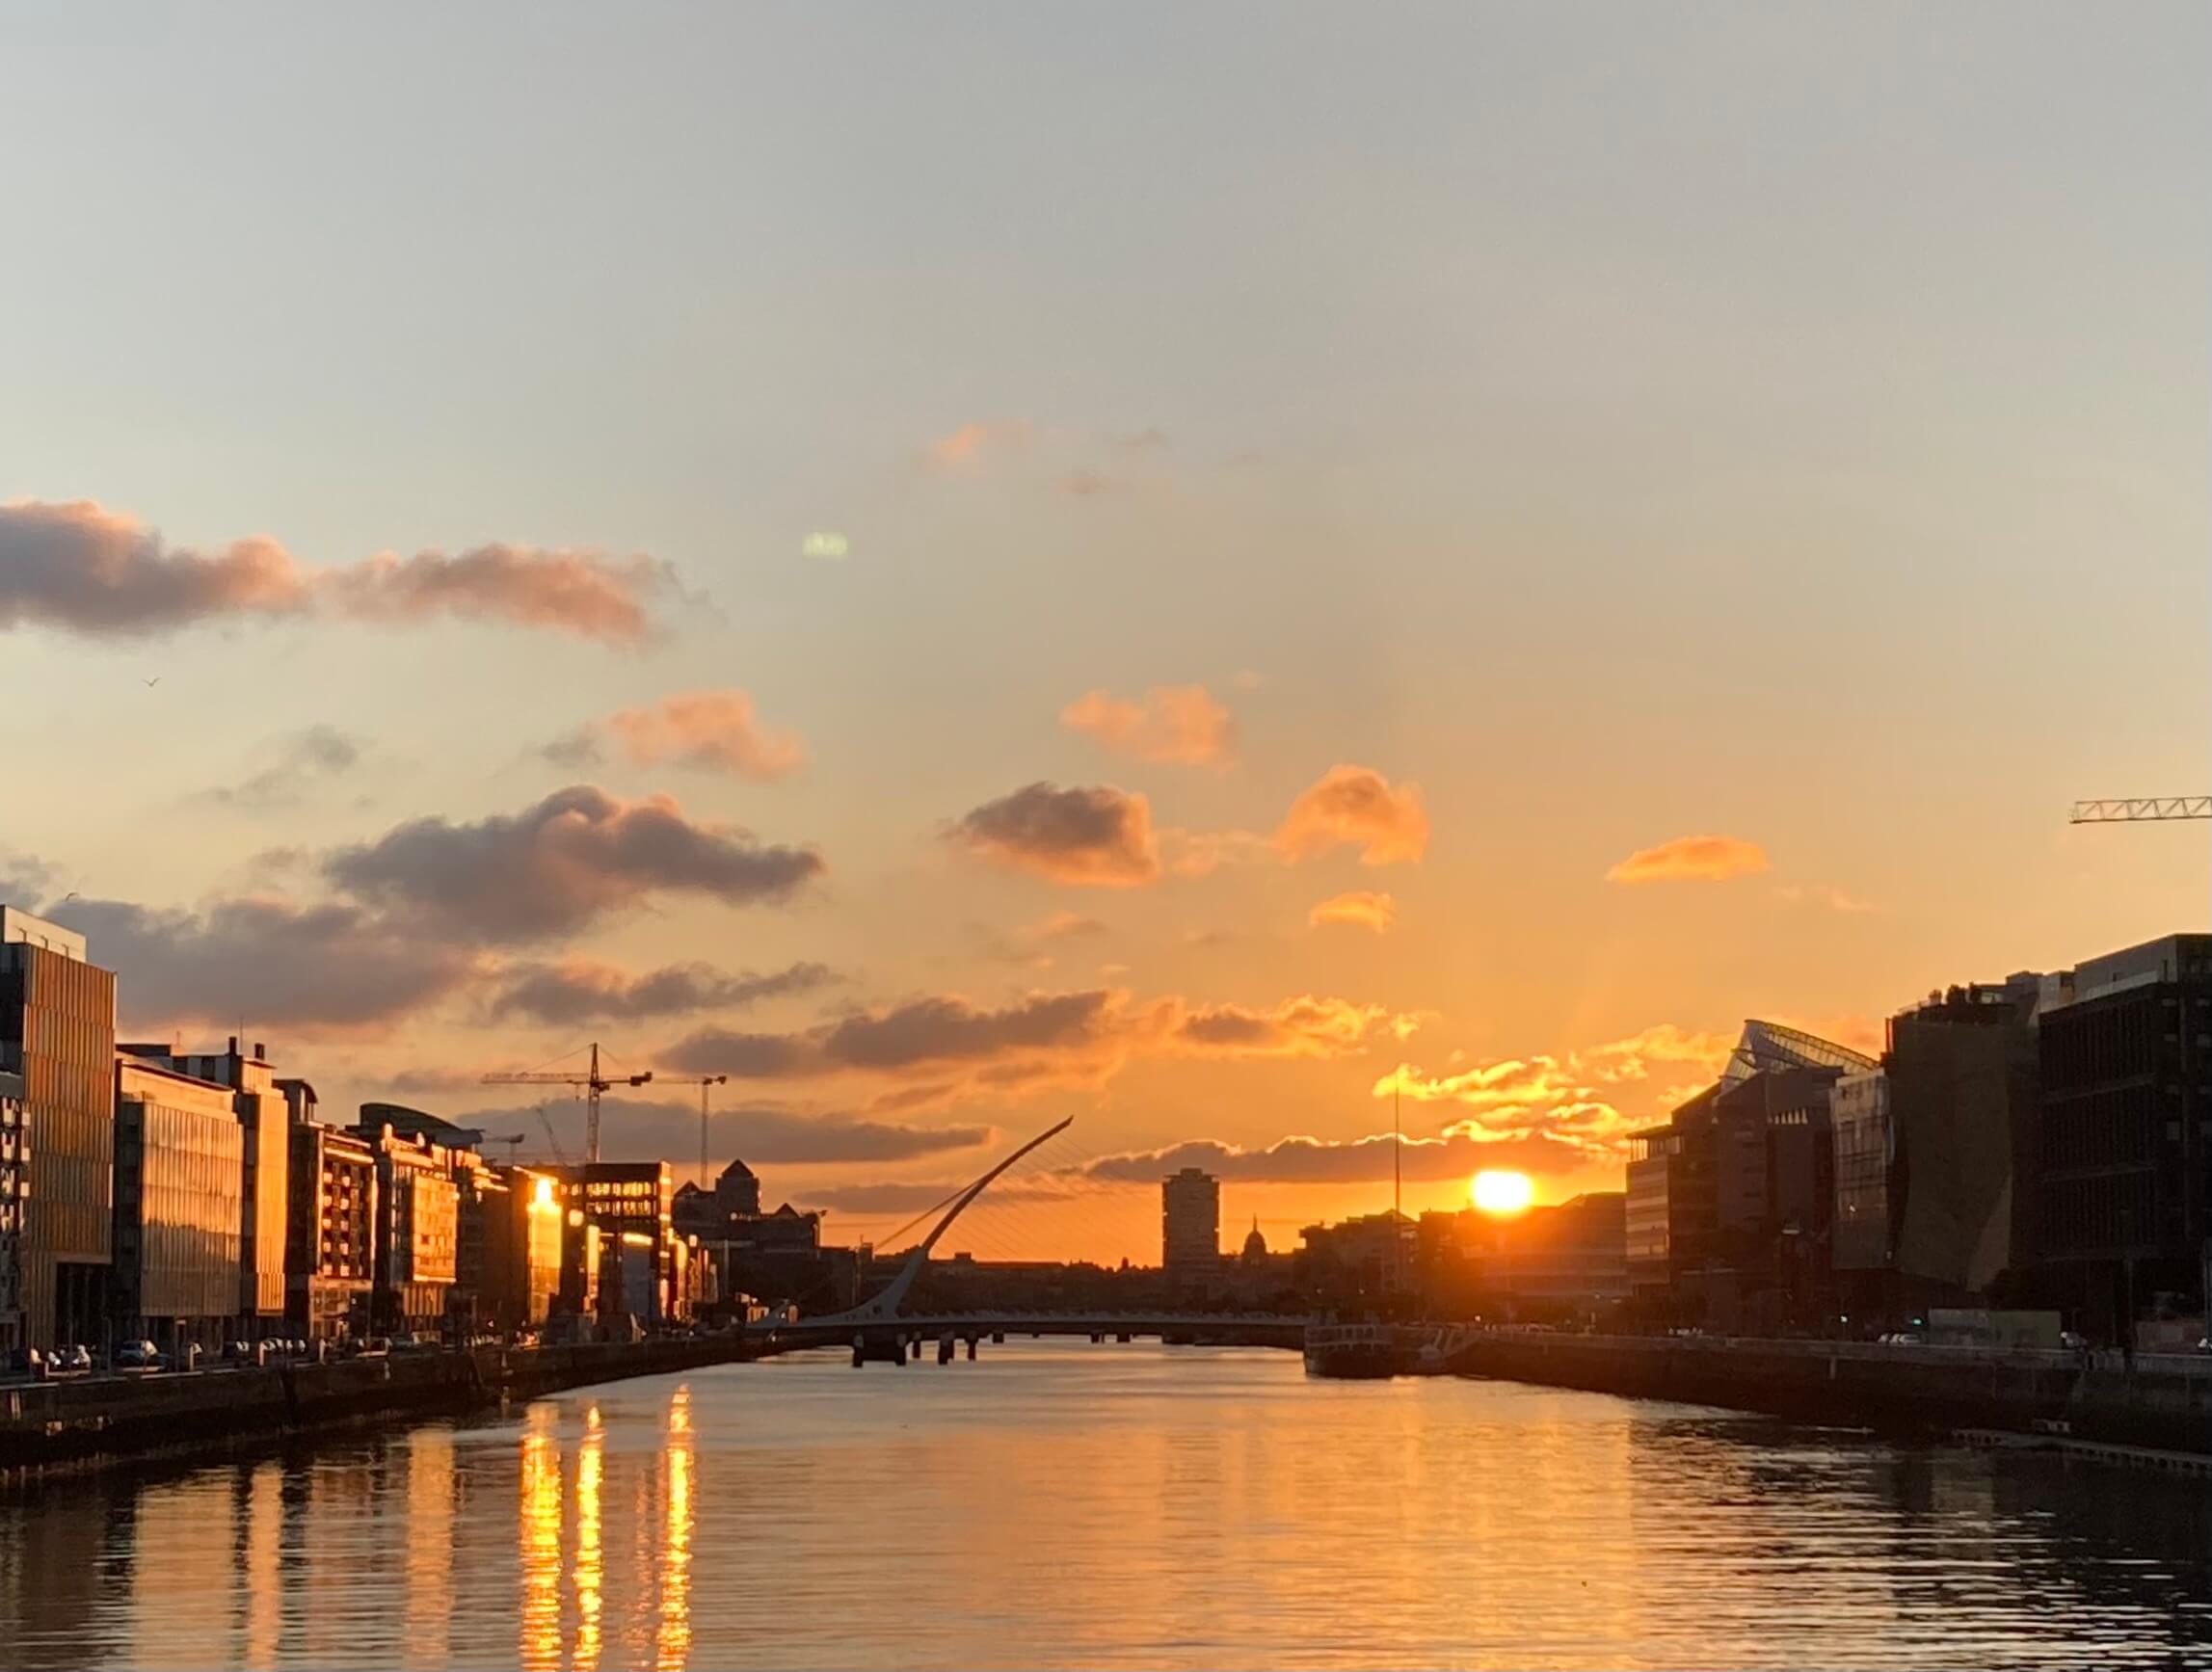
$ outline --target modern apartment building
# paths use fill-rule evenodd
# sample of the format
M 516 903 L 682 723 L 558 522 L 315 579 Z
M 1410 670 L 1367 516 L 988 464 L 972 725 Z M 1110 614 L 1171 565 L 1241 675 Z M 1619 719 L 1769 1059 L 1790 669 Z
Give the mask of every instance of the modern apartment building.
M 112 1273 L 116 977 L 89 961 L 85 937 L 12 907 L 0 906 L 0 1070 L 21 1078 L 19 1150 L 27 1154 L 16 1260 L 22 1343 L 41 1347 L 75 1342 L 97 1346 L 106 1340 Z

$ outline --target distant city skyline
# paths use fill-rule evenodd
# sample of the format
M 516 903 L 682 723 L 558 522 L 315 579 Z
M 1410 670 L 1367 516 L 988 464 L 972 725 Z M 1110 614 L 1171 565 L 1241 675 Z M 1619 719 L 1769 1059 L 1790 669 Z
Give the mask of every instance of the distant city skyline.
M 0 18 L 15 79 L 0 132 L 34 256 L 0 269 L 0 740 L 10 762 L 0 899 L 76 928 L 119 979 L 122 1038 L 262 1039 L 335 1110 L 384 1098 L 540 1140 L 531 1103 L 480 1078 L 604 1047 L 626 1070 L 717 1075 L 708 1147 L 854 1242 L 892 1230 L 1014 1136 L 1076 1115 L 1037 1191 L 1079 1191 L 1083 1213 L 1002 1211 L 1003 1254 L 1156 1261 L 1161 1179 L 1188 1164 L 1218 1176 L 1222 1222 L 1283 1231 L 1389 1206 L 1391 1092 L 1403 1094 L 1407 1211 L 1462 1204 L 1479 1168 L 1527 1171 L 1542 1203 L 1621 1186 L 1625 1136 L 1710 1080 L 1747 1017 L 1878 1050 L 1882 1018 L 1935 988 L 2070 964 L 2212 920 L 2205 826 L 2067 828 L 2071 800 L 2208 788 L 2212 289 L 2202 8 L 1944 10 L 1404 9 L 1386 30 L 1355 9 L 609 13 L 491 6 L 403 22 L 278 9 L 141 14 L 126 35 L 65 9 Z M 606 1154 L 698 1166 L 697 1092 L 657 1086 L 607 1101 Z

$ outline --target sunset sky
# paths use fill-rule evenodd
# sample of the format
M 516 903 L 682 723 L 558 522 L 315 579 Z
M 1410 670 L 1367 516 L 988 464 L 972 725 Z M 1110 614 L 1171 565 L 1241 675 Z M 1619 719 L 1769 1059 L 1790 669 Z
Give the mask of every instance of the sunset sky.
M 376 14 L 274 6 L 7 14 L 0 164 L 14 237 L 0 270 L 0 897 L 85 929 L 136 1034 L 258 1038 L 339 1117 L 382 1095 L 461 1118 L 519 1101 L 477 1078 L 603 1046 L 626 1070 L 722 1074 L 714 1142 L 846 1239 L 882 1234 L 1028 1133 L 1078 1117 L 973 1240 L 975 1253 L 1158 1259 L 1158 1175 L 1189 1160 L 1221 1173 L 1226 1241 L 1389 1203 L 1391 1085 L 1403 1086 L 1409 1208 L 1462 1204 L 1477 1165 L 1531 1171 L 1541 1201 L 1620 1184 L 1618 1137 L 1707 1079 L 1744 1018 L 1762 1015 L 1878 1049 L 1882 1017 L 1936 985 L 2065 966 L 2212 913 L 2204 825 L 2068 829 L 2069 800 L 2212 789 L 2207 461 L 2212 458 L 2212 122 L 2203 6 L 1632 6 L 587 8 L 490 5 Z M 695 1091 L 663 1087 L 609 1108 L 607 1153 L 696 1157 Z

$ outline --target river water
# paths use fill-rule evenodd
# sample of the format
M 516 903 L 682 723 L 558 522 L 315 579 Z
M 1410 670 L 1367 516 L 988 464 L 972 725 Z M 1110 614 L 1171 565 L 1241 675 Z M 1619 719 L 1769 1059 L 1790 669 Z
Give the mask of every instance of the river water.
M 1012 1342 L 972 1364 L 851 1367 L 831 1353 L 579 1390 L 497 1420 L 346 1438 L 285 1457 L 75 1481 L 0 1502 L 0 1666 L 1927 1666 L 2212 1664 L 2212 1494 L 2201 1483 L 1948 1447 L 1908 1447 L 1698 1409 L 1461 1379 L 1312 1382 L 1290 1353 Z

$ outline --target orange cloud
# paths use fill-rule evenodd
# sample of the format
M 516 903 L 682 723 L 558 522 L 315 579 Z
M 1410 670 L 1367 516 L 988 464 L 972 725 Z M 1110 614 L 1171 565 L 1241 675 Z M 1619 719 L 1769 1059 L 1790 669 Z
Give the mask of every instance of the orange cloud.
M 1765 849 L 1756 843 L 1726 836 L 1694 836 L 1678 837 L 1632 854 L 1606 872 L 1606 881 L 1628 884 L 1687 880 L 1719 881 L 1770 868 Z
M 1109 785 L 1062 787 L 1049 783 L 1036 783 L 968 811 L 947 832 L 948 838 L 993 863 L 1074 887 L 1136 887 L 1152 883 L 1161 872 L 1147 798 Z
M 763 782 L 786 777 L 804 764 L 805 751 L 795 735 L 765 728 L 758 721 L 752 697 L 744 690 L 725 689 L 672 695 L 650 706 L 621 710 L 607 718 L 605 725 L 634 764 L 653 765 L 671 760 Z
M 1626 1136 L 1685 1096 L 1678 1087 L 1659 1088 L 1653 1080 L 1652 1064 L 1693 1066 L 1705 1075 L 1692 1090 L 1701 1088 L 1725 1065 L 1733 1046 L 1728 1036 L 1690 1031 L 1666 1022 L 1625 1038 L 1559 1055 L 1543 1054 L 1493 1060 L 1433 1078 L 1406 1063 L 1375 1080 L 1372 1090 L 1376 1099 L 1399 1095 L 1415 1102 L 1452 1101 L 1469 1112 L 1445 1131 L 1486 1141 L 1539 1136 L 1572 1149 L 1588 1164 L 1623 1159 Z M 1617 1106 L 1620 1100 L 1633 1094 L 1645 1112 L 1630 1113 Z
M 1378 934 L 1387 932 L 1395 922 L 1396 906 L 1392 895 L 1381 892 L 1355 889 L 1317 903 L 1309 913 L 1309 924 L 1316 927 L 1333 924 L 1366 927 Z
M 1234 727 L 1228 710 L 1201 685 L 1151 687 L 1141 703 L 1116 698 L 1097 688 L 1066 706 L 1059 715 L 1062 725 L 1090 736 L 1110 751 L 1140 760 L 1195 764 L 1226 762 L 1234 747 Z
M 928 444 L 921 453 L 922 462 L 939 468 L 957 469 L 978 464 L 987 453 L 1019 448 L 1027 444 L 1033 428 L 1026 419 L 967 422 Z
M 1295 800 L 1274 838 L 1278 851 L 1292 863 L 1341 845 L 1359 846 L 1364 865 L 1419 862 L 1426 848 L 1430 829 L 1419 784 L 1408 783 L 1395 787 L 1372 768 L 1338 764 Z

